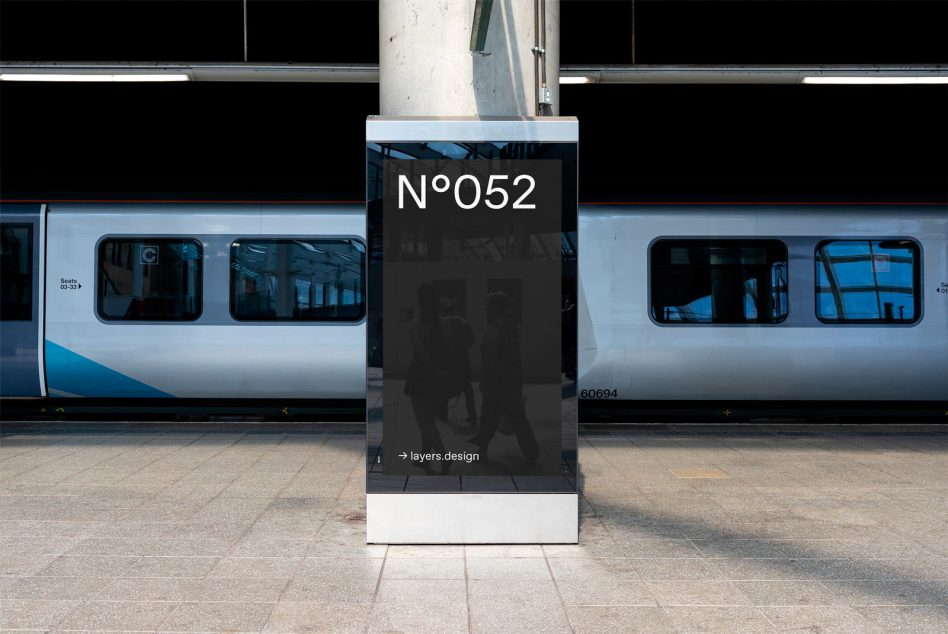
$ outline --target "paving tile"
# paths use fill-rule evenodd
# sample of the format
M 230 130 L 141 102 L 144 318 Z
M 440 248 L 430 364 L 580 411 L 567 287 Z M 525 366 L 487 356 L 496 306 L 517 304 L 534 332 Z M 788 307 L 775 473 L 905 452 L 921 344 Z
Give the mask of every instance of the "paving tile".
M 283 495 L 273 500 L 267 508 L 268 511 L 308 512 L 332 509 L 338 501 L 334 498 L 294 498 Z
M 242 601 L 275 602 L 279 599 L 282 592 L 288 583 L 288 579 L 224 578 L 207 578 L 199 581 L 191 598 L 194 601 Z
M 323 520 L 297 520 L 264 518 L 260 518 L 253 525 L 253 531 L 260 533 L 266 534 L 272 537 L 301 539 L 302 538 L 311 539 L 318 533 L 324 522 Z
M 219 497 L 212 500 L 190 517 L 188 521 L 196 523 L 241 522 L 254 522 L 270 504 L 271 499 L 239 498 L 231 498 Z
M 637 580 L 619 579 L 566 579 L 556 582 L 564 605 L 615 605 L 638 606 L 653 606 L 658 604 L 643 582 Z
M 634 559 L 635 569 L 641 579 L 650 580 L 687 580 L 710 579 L 722 579 L 723 575 L 719 569 L 712 561 L 701 559 Z
M 732 583 L 749 598 L 754 605 L 763 606 L 832 605 L 839 603 L 839 597 L 831 589 L 816 581 L 777 580 L 767 581 L 737 581 Z
M 74 538 L 82 538 L 89 537 L 106 524 L 106 522 L 90 521 L 4 521 L 4 526 L 11 525 L 16 527 L 8 529 L 8 534 L 31 537 Z
M 933 599 L 933 603 L 948 606 L 948 580 L 913 580 L 912 585 L 922 591 L 930 595 Z
M 275 605 L 271 603 L 229 602 L 190 602 L 181 604 L 161 623 L 159 631 L 177 632 L 204 631 L 259 631 L 263 629 Z
M 21 577 L 7 592 L 7 597 L 23 599 L 53 600 L 90 599 L 96 596 L 108 582 L 108 578 L 82 577 Z
M 625 558 L 555 558 L 549 560 L 549 565 L 552 570 L 554 578 L 558 579 L 640 579 L 636 566 L 638 560 Z
M 382 579 L 465 579 L 465 561 L 461 559 L 440 558 L 426 559 L 418 558 L 414 559 L 387 559 L 382 572 Z
M 679 539 L 686 537 L 678 526 L 655 523 L 638 524 L 629 521 L 622 517 L 616 518 L 606 514 L 600 514 L 599 518 L 614 540 L 622 543 L 640 540 Z
M 46 630 L 57 626 L 68 614 L 76 609 L 82 603 L 77 600 L 38 600 L 5 598 L 0 601 L 0 629 L 20 630 L 31 629 Z
M 911 605 L 936 605 L 942 603 L 944 599 L 933 592 L 931 587 L 924 583 L 915 582 L 910 580 L 892 581 L 839 580 L 824 581 L 825 586 L 837 594 L 839 604 L 854 606 L 888 606 Z
M 433 605 L 446 604 L 463 604 L 467 602 L 465 584 L 464 580 L 398 580 L 382 579 L 378 585 L 377 603 L 418 604 Z
M 154 501 L 170 500 L 193 499 L 208 499 L 216 497 L 230 485 L 230 480 L 219 482 L 208 481 L 188 482 L 180 480 L 163 488 L 154 497 Z
M 715 558 L 735 557 L 740 558 L 785 558 L 786 556 L 781 544 L 767 540 L 745 539 L 693 539 L 692 542 L 704 556 Z
M 0 558 L 7 555 L 30 555 L 65 554 L 85 538 L 83 537 L 62 537 L 58 536 L 52 537 L 46 536 L 40 537 L 12 535 L 0 536 Z
M 359 557 L 368 558 L 384 558 L 387 552 L 391 547 L 384 545 L 376 544 L 340 543 L 323 540 L 322 541 L 318 539 L 311 543 L 306 552 L 306 557 L 317 557 L 330 558 L 334 557 L 353 558 Z
M 789 559 L 759 559 L 733 558 L 708 560 L 720 571 L 719 578 L 726 580 L 803 580 L 809 577 Z
M 944 634 L 948 629 L 948 606 L 931 606 L 929 607 L 863 607 L 855 608 L 871 625 L 886 633 L 927 634 Z
M 207 575 L 209 577 L 263 578 L 293 578 L 303 562 L 303 557 L 226 557 L 220 559 Z
M 302 601 L 326 603 L 367 603 L 372 601 L 378 582 L 377 573 L 375 577 L 367 575 L 338 576 L 300 572 L 295 578 L 290 581 L 283 593 L 282 600 L 291 601 Z
M 378 603 L 373 606 L 369 619 L 368 632 L 422 632 L 436 634 L 468 633 L 468 610 L 465 604 L 441 603 L 436 610 L 428 606 L 407 602 L 403 604 L 387 603 Z
M 0 576 L 7 575 L 28 576 L 37 574 L 61 556 L 57 554 L 0 554 Z
M 663 606 L 711 606 L 752 605 L 751 601 L 733 582 L 723 581 L 686 581 L 676 580 L 674 581 L 646 581 L 645 585 L 657 602 Z
M 324 632 L 344 634 L 365 633 L 372 608 L 370 603 L 359 604 L 298 602 L 294 601 L 283 601 L 274 608 L 264 628 L 263 632 Z
M 474 545 L 463 547 L 464 556 L 468 558 L 494 557 L 513 558 L 539 558 L 544 557 L 543 548 L 538 545 Z M 391 557 L 391 553 L 387 556 Z
M 227 540 L 236 540 L 249 531 L 252 525 L 248 522 L 225 522 L 211 523 L 186 522 L 177 524 L 177 529 L 169 536 L 175 539 L 204 539 Z
M 143 577 L 129 578 L 111 578 L 102 591 L 97 594 L 96 600 L 125 601 L 159 601 L 176 602 L 188 600 L 195 592 L 200 582 L 200 579 L 184 577 Z
M 92 534 L 97 538 L 163 538 L 172 535 L 181 525 L 176 522 L 154 522 L 132 521 L 120 521 L 109 523 L 105 523 Z
M 12 576 L 6 577 L 0 576 L 0 597 L 5 597 L 10 596 L 9 592 L 12 587 L 18 583 L 20 577 L 16 577 Z
M 545 560 L 533 558 L 510 559 L 504 558 L 473 558 L 466 561 L 468 579 L 495 579 L 499 581 L 516 580 L 550 580 L 550 573 Z
M 618 556 L 613 543 L 609 543 L 603 542 L 591 544 L 584 544 L 580 539 L 580 543 L 575 545 L 546 545 L 542 546 L 543 552 L 548 559 L 561 558 L 579 558 L 583 557 L 604 558 Z
M 752 607 L 663 607 L 666 617 L 675 631 L 683 633 L 704 632 L 712 633 L 737 632 L 744 634 L 772 633 L 777 630 L 763 615 Z
M 117 557 L 93 555 L 87 556 L 62 555 L 41 570 L 38 574 L 42 576 L 83 577 L 113 577 L 122 576 L 127 569 L 138 560 L 138 557 Z
M 595 544 L 614 544 L 616 541 L 613 537 L 612 533 L 604 521 L 595 517 L 589 517 L 581 515 L 579 525 L 579 540 L 578 545 L 589 546 Z
M 899 560 L 875 559 L 796 559 L 793 564 L 804 574 L 806 578 L 822 580 L 889 580 L 906 578 L 906 573 L 900 571 L 898 566 Z M 919 575 L 910 574 L 908 578 L 920 578 Z
M 480 604 L 495 605 L 521 604 L 559 606 L 561 602 L 556 585 L 552 580 L 542 581 L 535 580 L 513 581 L 506 581 L 499 583 L 492 579 L 469 579 L 467 586 L 467 598 L 470 605 Z
M 471 632 L 478 632 L 505 634 L 514 632 L 533 633 L 537 632 L 552 633 L 572 633 L 566 613 L 561 606 L 548 606 L 529 604 L 476 604 L 469 607 Z
M 140 630 L 154 631 L 174 611 L 178 604 L 166 602 L 89 601 L 83 604 L 63 620 L 58 627 L 59 631 L 82 630 Z
M 410 559 L 419 558 L 423 559 L 444 558 L 465 558 L 465 546 L 441 545 L 389 545 L 385 557 L 388 559 Z
M 566 609 L 574 632 L 578 634 L 600 634 L 604 632 L 623 632 L 647 634 L 671 634 L 677 632 L 672 626 L 662 609 L 658 607 L 624 606 L 567 606 Z
M 155 557 L 148 556 L 137 559 L 123 574 L 129 577 L 204 577 L 220 561 L 218 557 L 167 556 Z
M 915 541 L 906 539 L 897 535 L 892 535 L 880 530 L 875 530 L 870 533 L 879 537 L 860 537 L 845 539 L 836 538 L 822 539 L 805 539 L 782 540 L 778 543 L 788 556 L 796 558 L 911 558 L 924 559 L 935 557 L 933 553 Z
M 640 540 L 632 540 L 618 543 L 610 548 L 614 556 L 637 558 L 692 558 L 702 556 L 702 554 L 689 539 L 644 539 Z
M 109 605 L 188 602 L 176 628 L 262 628 L 261 621 L 231 625 L 234 609 L 215 608 L 284 599 L 265 624 L 271 630 L 298 631 L 353 627 L 409 631 L 435 629 L 430 616 L 446 605 L 459 610 L 439 627 L 538 631 L 562 629 L 561 595 L 566 604 L 573 631 L 745 631 L 946 631 L 942 606 L 948 599 L 947 482 L 941 476 L 943 435 L 901 426 L 897 434 L 846 428 L 799 427 L 795 436 L 783 433 L 784 427 L 758 427 L 694 435 L 679 429 L 581 437 L 585 497 L 580 501 L 580 544 L 548 546 L 366 546 L 362 440 L 341 434 L 86 434 L 17 436 L 36 450 L 6 460 L 0 446 L 0 535 L 0 565 L 13 575 L 0 576 L 0 611 L 18 601 L 22 615 L 35 608 L 37 628 L 48 628 L 58 608 L 86 609 L 90 601 Z M 669 468 L 723 469 L 731 478 L 681 480 Z M 152 463 L 120 481 L 131 469 L 155 459 Z M 235 600 L 198 602 L 197 597 Z
M 307 554 L 312 542 L 312 538 L 288 538 L 273 536 L 268 534 L 252 532 L 245 536 L 232 547 L 226 550 L 226 555 L 234 557 L 302 556 Z
M 191 556 L 222 556 L 229 553 L 234 547 L 234 539 L 185 539 L 167 538 L 160 541 L 157 550 L 151 554 L 162 556 L 184 557 Z
M 157 500 L 144 503 L 122 516 L 122 521 L 169 522 L 186 522 L 197 512 L 208 504 L 212 496 L 204 498 L 194 498 L 167 500 Z
M 674 468 L 669 470 L 677 477 L 683 479 L 712 479 L 731 478 L 730 474 L 720 469 L 706 468 Z
M 314 575 L 326 577 L 345 577 L 378 579 L 383 563 L 383 559 L 357 558 L 313 558 L 309 557 L 304 559 L 298 572 L 299 575 Z
M 779 632 L 816 632 L 828 634 L 864 634 L 875 633 L 882 634 L 882 631 L 872 625 L 865 617 L 855 610 L 841 606 L 801 606 L 785 607 L 762 607 L 758 610 L 774 625 Z

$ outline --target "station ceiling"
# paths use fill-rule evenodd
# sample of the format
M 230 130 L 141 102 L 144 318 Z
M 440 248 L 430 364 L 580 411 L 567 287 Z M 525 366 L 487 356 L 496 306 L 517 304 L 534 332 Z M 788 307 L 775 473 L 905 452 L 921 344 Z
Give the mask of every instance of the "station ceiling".
M 948 62 L 948 1 L 934 0 L 561 0 L 561 60 L 563 64 L 936 64 Z M 244 61 L 244 0 L 1 0 L 0 5 L 0 59 L 7 61 L 170 61 L 207 62 Z M 378 61 L 378 0 L 246 0 L 246 62 L 373 63 Z
M 563 85 L 560 112 L 581 118 L 580 198 L 584 201 L 701 202 L 745 201 L 948 202 L 948 87 Z M 0 113 L 0 195 L 4 199 L 363 199 L 363 119 L 378 110 L 378 87 L 373 84 L 314 84 L 208 83 L 105 85 L 3 83 Z M 635 1 L 633 39 L 631 0 L 562 0 L 562 64 L 632 64 L 649 64 L 948 64 L 948 1 L 874 0 Z M 140 61 L 241 62 L 243 57 L 243 0 L 1 1 L 0 6 L 0 59 L 4 61 Z M 247 49 L 249 62 L 376 63 L 378 58 L 377 3 L 370 0 L 248 0 Z

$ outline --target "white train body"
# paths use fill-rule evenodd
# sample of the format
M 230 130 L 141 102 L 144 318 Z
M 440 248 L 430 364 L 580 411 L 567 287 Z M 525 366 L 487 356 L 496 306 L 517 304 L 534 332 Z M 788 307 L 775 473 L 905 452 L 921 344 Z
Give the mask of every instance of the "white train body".
M 580 211 L 580 244 L 579 385 L 581 392 L 600 390 L 619 400 L 672 401 L 676 400 L 857 401 L 942 401 L 948 398 L 948 211 L 945 207 L 811 206 L 739 206 L 728 207 L 634 206 L 587 206 Z M 682 238 L 772 238 L 787 243 L 789 307 L 785 320 L 775 324 L 659 324 L 650 313 L 650 247 L 657 239 Z M 815 316 L 815 246 L 825 239 L 909 239 L 921 248 L 921 315 L 913 324 L 823 324 Z
M 631 402 L 831 401 L 859 403 L 948 401 L 948 206 L 735 206 L 581 205 L 579 226 L 578 385 L 581 400 Z M 257 321 L 234 318 L 233 248 L 241 239 L 343 240 L 365 252 L 365 209 L 360 205 L 137 204 L 39 204 L 34 211 L 4 206 L 5 240 L 33 235 L 33 301 L 19 322 L 3 321 L 3 396 L 188 398 L 327 399 L 365 399 L 367 322 L 363 313 L 341 320 Z M 651 294 L 656 291 L 649 250 L 664 240 L 775 240 L 787 247 L 781 318 L 773 323 L 663 323 L 653 312 Z M 201 251 L 202 306 L 195 320 L 163 322 L 103 319 L 99 299 L 102 241 L 114 238 L 191 238 Z M 916 246 L 915 308 L 883 323 L 827 323 L 818 319 L 815 248 L 826 240 L 901 241 Z M 356 272 L 364 289 L 364 268 Z
M 309 398 L 342 399 L 365 398 L 366 319 L 353 322 L 237 322 L 229 312 L 231 244 L 242 238 L 333 237 L 364 239 L 365 225 L 362 209 L 342 206 L 176 205 L 53 205 L 49 207 L 47 222 L 46 372 L 49 396 L 108 396 L 202 398 Z M 102 321 L 96 309 L 97 244 L 108 236 L 186 237 L 203 243 L 203 310 L 196 321 L 167 323 Z M 61 289 L 60 280 L 74 280 L 82 287 Z

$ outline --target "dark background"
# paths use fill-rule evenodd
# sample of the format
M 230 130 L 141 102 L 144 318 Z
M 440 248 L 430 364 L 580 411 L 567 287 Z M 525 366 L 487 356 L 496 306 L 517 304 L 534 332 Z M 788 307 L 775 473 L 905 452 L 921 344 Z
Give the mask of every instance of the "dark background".
M 713 64 L 948 63 L 948 2 L 941 0 L 634 0 L 561 0 L 561 63 L 632 64 L 632 30 L 634 9 L 636 64 Z M 243 61 L 243 5 L 241 0 L 1 0 L 0 11 L 0 59 L 7 61 L 47 60 L 68 61 Z M 378 0 L 248 0 L 248 50 L 250 62 L 378 62 Z
M 564 228 L 559 183 L 566 189 L 569 179 L 561 176 L 565 162 L 551 157 L 575 157 L 575 149 L 566 144 L 548 144 L 532 151 L 524 144 L 511 144 L 511 151 L 528 153 L 529 160 L 386 160 L 373 151 L 374 160 L 383 162 L 383 194 L 380 219 L 376 214 L 374 225 L 383 227 L 383 260 L 382 337 L 378 347 L 384 347 L 383 410 L 384 475 L 417 475 L 420 471 L 406 460 L 395 460 L 398 453 L 422 451 L 417 412 L 403 391 L 415 356 L 410 343 L 411 322 L 419 316 L 416 291 L 421 284 L 460 283 L 453 298 L 462 300 L 466 309 L 462 316 L 469 322 L 477 343 L 467 351 L 473 393 L 480 397 L 485 381 L 480 343 L 485 341 L 487 330 L 485 299 L 493 283 L 514 285 L 508 314 L 519 316 L 516 356 L 522 360 L 523 384 L 520 389 L 529 412 L 527 425 L 535 432 L 542 460 L 526 465 L 516 444 L 499 433 L 491 440 L 489 460 L 455 464 L 451 474 L 499 476 L 532 475 L 562 476 L 561 381 L 562 275 L 560 235 Z M 431 179 L 437 174 L 445 174 L 453 184 L 462 173 L 475 176 L 484 193 L 491 174 L 505 174 L 510 178 L 498 185 L 510 194 L 507 206 L 499 210 L 488 208 L 485 195 L 471 210 L 457 206 L 453 186 L 445 193 L 434 192 Z M 440 435 L 449 452 L 477 451 L 477 447 L 465 441 L 475 430 L 441 426 Z M 398 175 L 406 175 L 417 193 L 423 191 L 420 175 L 427 176 L 426 208 L 421 209 L 407 192 L 399 205 Z M 524 199 L 534 210 L 514 210 L 512 204 L 528 191 L 525 184 L 512 185 L 519 174 L 531 174 L 536 185 Z M 452 397 L 450 416 L 459 425 L 466 409 Z M 480 247 L 458 249 L 457 244 L 480 245 L 489 242 L 500 247 L 492 253 Z M 470 186 L 461 188 L 461 200 L 470 201 L 476 198 Z M 533 240 L 547 245 L 545 256 L 529 246 Z M 482 424 L 485 415 L 483 398 L 478 398 Z M 409 155 L 421 149 L 400 143 Z M 436 389 L 426 394 L 437 401 Z M 463 491 L 473 490 L 465 479 Z M 373 247 L 369 262 L 378 254 Z M 441 330 L 446 342 L 449 331 Z M 415 390 L 432 385 L 421 383 Z M 370 232 L 369 244 L 376 245 Z M 575 218 L 575 206 L 568 206 Z
M 581 118 L 580 200 L 650 201 L 948 201 L 948 87 L 720 86 L 584 86 L 562 87 L 560 113 Z M 4 199 L 120 198 L 175 199 L 308 199 L 361 200 L 364 196 L 363 118 L 377 111 L 378 89 L 375 85 L 255 83 L 108 84 L 4 84 L 0 85 L 0 188 Z M 632 0 L 562 0 L 562 64 L 631 64 L 657 64 L 932 64 L 948 62 L 948 1 L 775 0 L 734 1 L 636 0 L 633 20 Z M 0 58 L 4 61 L 242 61 L 243 51 L 241 0 L 4 1 L 0 2 Z M 378 57 L 377 3 L 369 0 L 250 0 L 248 7 L 248 50 L 250 62 L 375 63 Z

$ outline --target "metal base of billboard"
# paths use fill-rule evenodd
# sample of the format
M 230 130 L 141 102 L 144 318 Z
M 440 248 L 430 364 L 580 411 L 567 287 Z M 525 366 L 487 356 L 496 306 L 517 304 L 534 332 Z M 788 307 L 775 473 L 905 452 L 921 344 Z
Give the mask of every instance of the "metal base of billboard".
M 367 543 L 378 544 L 575 544 L 578 540 L 578 494 L 497 494 L 410 494 L 367 494 Z

